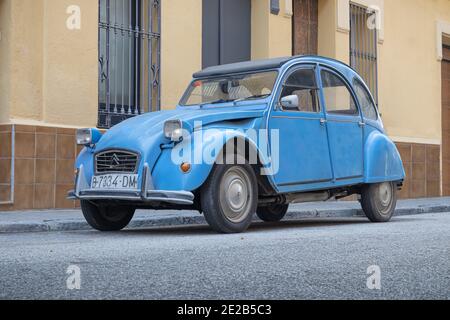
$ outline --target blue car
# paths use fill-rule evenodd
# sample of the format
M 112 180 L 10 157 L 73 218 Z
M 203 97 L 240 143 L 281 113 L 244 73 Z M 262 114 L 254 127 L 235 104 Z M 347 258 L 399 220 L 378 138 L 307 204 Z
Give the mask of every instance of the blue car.
M 238 63 L 207 68 L 195 74 L 176 110 L 149 113 L 124 121 L 103 134 L 97 128 L 77 130 L 77 143 L 85 146 L 76 160 L 76 178 L 75 189 L 69 193 L 69 199 L 81 199 L 81 208 L 88 223 L 97 230 L 106 231 L 120 230 L 128 225 L 136 209 L 194 209 L 204 214 L 206 220 L 213 229 L 222 233 L 236 233 L 245 231 L 249 226 L 255 213 L 263 221 L 279 221 L 286 215 L 289 204 L 343 198 L 354 194 L 358 195 L 364 212 L 372 222 L 388 222 L 395 211 L 397 196 L 405 177 L 402 161 L 394 143 L 386 136 L 381 118 L 371 93 L 361 77 L 350 67 L 336 60 L 314 56 L 300 56 Z

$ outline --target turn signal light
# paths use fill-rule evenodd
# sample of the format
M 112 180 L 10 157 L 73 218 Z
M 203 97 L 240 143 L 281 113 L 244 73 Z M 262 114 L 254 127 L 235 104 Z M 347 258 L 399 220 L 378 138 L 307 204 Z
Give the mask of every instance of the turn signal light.
M 188 173 L 191 169 L 191 164 L 187 163 L 182 163 L 180 167 L 183 173 Z

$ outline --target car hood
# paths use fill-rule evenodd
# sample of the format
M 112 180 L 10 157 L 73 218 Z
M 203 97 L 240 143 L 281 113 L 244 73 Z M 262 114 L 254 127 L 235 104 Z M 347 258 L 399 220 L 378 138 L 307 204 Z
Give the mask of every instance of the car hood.
M 95 152 L 110 149 L 125 149 L 139 152 L 142 160 L 141 164 L 146 162 L 152 167 L 161 151 L 160 145 L 169 142 L 163 135 L 163 131 L 164 123 L 169 120 L 179 119 L 186 123 L 192 128 L 200 122 L 204 126 L 219 123 L 263 117 L 265 110 L 264 106 L 254 107 L 244 108 L 235 107 L 202 109 L 196 108 L 179 108 L 175 110 L 171 110 L 149 113 L 129 119 L 117 125 L 106 132 L 97 144 L 95 148 Z

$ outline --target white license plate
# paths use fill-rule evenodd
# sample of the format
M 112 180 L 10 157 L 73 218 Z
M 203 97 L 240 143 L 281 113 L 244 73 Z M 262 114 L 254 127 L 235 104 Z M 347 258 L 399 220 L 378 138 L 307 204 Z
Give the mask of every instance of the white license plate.
M 119 189 L 136 190 L 138 187 L 138 174 L 107 174 L 103 175 L 93 176 L 91 182 L 91 189 Z

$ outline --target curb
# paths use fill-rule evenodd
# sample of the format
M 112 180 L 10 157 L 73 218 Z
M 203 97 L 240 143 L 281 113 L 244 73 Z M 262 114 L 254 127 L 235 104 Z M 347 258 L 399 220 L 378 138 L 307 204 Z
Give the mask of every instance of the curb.
M 76 219 L 77 220 L 52 220 L 28 223 L 26 222 L 0 223 L 0 233 L 52 232 L 93 230 L 85 221 Z M 172 217 L 157 217 L 139 218 L 132 220 L 127 229 L 135 229 L 155 227 L 183 226 L 192 225 L 205 225 L 206 221 L 202 215 L 198 214 L 199 215 Z M 364 212 L 360 209 L 355 209 L 347 208 L 334 210 L 330 209 L 304 210 L 292 210 L 287 213 L 284 220 L 295 220 L 309 218 L 329 218 L 364 217 Z M 417 215 L 424 214 L 450 212 L 450 205 L 423 205 L 415 207 L 404 207 L 396 209 L 395 216 Z M 256 217 L 253 221 L 260 221 Z

